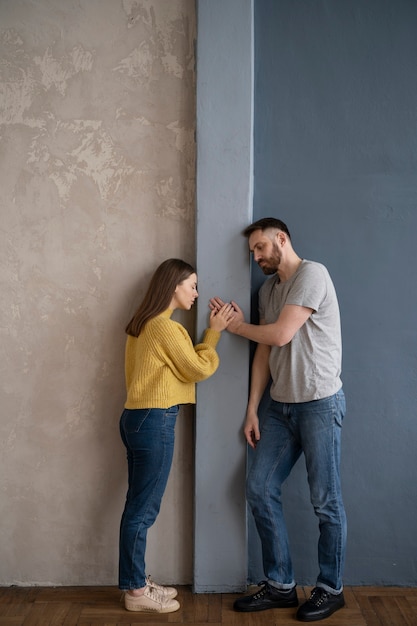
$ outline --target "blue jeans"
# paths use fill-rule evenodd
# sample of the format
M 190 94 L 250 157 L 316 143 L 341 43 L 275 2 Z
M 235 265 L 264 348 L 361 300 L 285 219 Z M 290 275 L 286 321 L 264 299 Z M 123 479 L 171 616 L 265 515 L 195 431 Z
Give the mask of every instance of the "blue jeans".
M 148 528 L 155 522 L 166 486 L 172 462 L 175 436 L 175 425 L 179 407 L 174 406 L 167 409 L 150 409 L 124 410 L 120 420 L 120 431 L 123 442 L 127 450 L 128 472 L 128 489 L 124 511 L 121 520 L 119 550 L 119 588 L 125 590 L 142 588 L 146 585 L 145 562 L 146 541 Z
M 345 395 L 341 390 L 334 395 L 320 400 L 303 403 L 282 403 L 272 400 L 266 412 L 261 428 L 261 438 L 256 447 L 247 479 L 247 498 L 252 510 L 261 541 L 264 573 L 270 584 L 282 589 L 291 589 L 295 583 L 287 532 L 283 514 L 281 488 L 300 455 L 304 453 L 310 491 L 311 502 L 319 522 L 320 533 L 318 547 L 319 574 L 316 585 L 334 593 L 339 593 L 343 589 L 342 577 L 344 564 L 346 540 L 346 518 L 341 492 L 340 469 L 341 439 L 341 429 L 345 411 Z

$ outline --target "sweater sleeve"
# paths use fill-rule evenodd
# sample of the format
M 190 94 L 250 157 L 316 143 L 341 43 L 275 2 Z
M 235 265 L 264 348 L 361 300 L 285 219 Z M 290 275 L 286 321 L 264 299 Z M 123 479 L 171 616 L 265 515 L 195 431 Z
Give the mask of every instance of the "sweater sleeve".
M 216 349 L 217 344 L 221 336 L 220 332 L 210 329 L 206 329 L 202 342 L 194 346 L 186 329 L 179 323 L 169 319 L 159 318 L 157 323 L 151 331 L 151 335 L 155 350 L 178 379 L 184 382 L 197 382 L 207 379 L 218 369 L 219 359 Z

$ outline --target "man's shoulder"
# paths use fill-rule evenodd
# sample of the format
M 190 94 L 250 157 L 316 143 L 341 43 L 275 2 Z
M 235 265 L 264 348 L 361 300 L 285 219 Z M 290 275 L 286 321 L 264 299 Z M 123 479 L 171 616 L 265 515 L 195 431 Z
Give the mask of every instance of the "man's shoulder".
M 299 269 L 299 273 L 306 274 L 322 274 L 320 275 L 327 274 L 328 276 L 328 271 L 325 265 L 322 263 L 315 261 L 303 259 Z
M 308 259 L 303 259 L 301 264 L 301 268 L 305 267 L 308 268 L 314 267 L 327 269 L 323 263 L 316 261 Z

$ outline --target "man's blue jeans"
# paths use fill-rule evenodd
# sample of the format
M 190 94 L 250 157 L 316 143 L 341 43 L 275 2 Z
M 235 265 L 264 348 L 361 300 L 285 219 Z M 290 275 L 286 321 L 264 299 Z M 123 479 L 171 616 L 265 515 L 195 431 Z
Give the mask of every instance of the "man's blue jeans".
M 174 406 L 167 409 L 150 409 L 124 410 L 120 420 L 120 431 L 123 442 L 127 450 L 128 470 L 128 489 L 124 511 L 121 519 L 119 553 L 119 588 L 125 590 L 142 588 L 146 584 L 145 561 L 146 540 L 148 528 L 154 523 L 159 512 L 161 502 L 166 486 L 172 462 L 175 436 L 175 425 L 179 407 Z
M 342 591 L 343 585 L 342 580 L 346 542 L 346 518 L 341 492 L 340 469 L 341 439 L 341 429 L 345 411 L 345 395 L 341 390 L 334 395 L 320 400 L 303 403 L 282 403 L 271 400 L 261 426 L 261 438 L 256 447 L 247 480 L 247 498 L 252 510 L 262 545 L 264 575 L 271 584 L 282 589 L 289 589 L 295 585 L 287 532 L 282 509 L 281 488 L 300 455 L 304 453 L 312 504 L 319 521 L 320 536 L 318 546 L 319 575 L 316 584 L 333 593 Z

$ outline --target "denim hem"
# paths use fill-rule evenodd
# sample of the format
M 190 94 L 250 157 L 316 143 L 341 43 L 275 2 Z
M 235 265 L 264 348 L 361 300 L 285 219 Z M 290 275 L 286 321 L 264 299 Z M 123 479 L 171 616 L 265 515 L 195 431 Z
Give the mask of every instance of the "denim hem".
M 291 583 L 287 584 L 277 582 L 270 579 L 267 580 L 268 584 L 276 589 L 283 591 L 293 590 L 296 586 L 295 580 Z
M 333 595 L 339 595 L 341 594 L 343 590 L 343 586 L 338 590 L 336 590 L 323 583 L 317 581 L 316 586 L 322 588 L 329 593 Z

